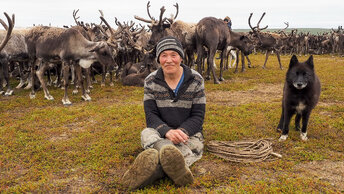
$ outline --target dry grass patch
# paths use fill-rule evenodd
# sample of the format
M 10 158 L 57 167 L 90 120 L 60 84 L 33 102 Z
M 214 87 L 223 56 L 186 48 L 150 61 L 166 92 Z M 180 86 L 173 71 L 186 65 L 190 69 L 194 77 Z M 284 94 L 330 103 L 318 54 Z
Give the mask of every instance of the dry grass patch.
M 274 101 L 278 100 L 282 98 L 283 89 L 283 85 L 279 84 L 258 84 L 258 85 L 251 89 L 244 91 L 211 91 L 206 93 L 207 97 L 207 102 L 221 105 L 234 106 L 238 106 L 243 104 L 254 103 L 261 103 Z

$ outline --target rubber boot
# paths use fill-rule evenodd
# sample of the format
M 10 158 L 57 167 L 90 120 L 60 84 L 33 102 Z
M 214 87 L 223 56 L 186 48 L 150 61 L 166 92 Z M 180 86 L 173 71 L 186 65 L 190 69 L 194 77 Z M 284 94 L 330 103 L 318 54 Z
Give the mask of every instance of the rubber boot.
M 177 148 L 173 145 L 166 145 L 161 148 L 161 149 L 159 153 L 160 163 L 164 171 L 167 175 L 169 177 L 173 180 L 176 185 L 181 186 L 185 186 L 185 185 L 193 183 L 194 178 L 191 171 L 190 170 L 186 164 L 183 156 L 179 149 Z
M 139 154 L 130 168 L 127 170 L 122 178 L 123 185 L 129 189 L 129 190 L 133 190 L 137 189 L 142 188 L 154 182 L 154 181 L 164 177 L 164 173 L 160 164 L 159 163 L 159 152 L 155 149 L 147 149 Z

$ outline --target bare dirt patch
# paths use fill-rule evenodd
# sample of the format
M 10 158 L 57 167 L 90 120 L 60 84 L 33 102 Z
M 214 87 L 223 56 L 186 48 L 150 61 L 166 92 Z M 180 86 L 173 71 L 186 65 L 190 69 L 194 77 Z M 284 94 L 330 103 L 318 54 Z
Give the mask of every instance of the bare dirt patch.
M 88 178 L 87 178 L 83 176 L 73 175 L 68 176 L 70 177 L 61 178 L 55 177 L 51 180 L 51 184 L 55 185 L 59 192 L 62 193 L 79 193 L 88 192 L 94 190 L 95 190 L 95 188 L 99 187 L 99 185 Z
M 344 162 L 342 161 L 329 161 L 323 160 L 325 161 L 314 161 L 306 163 L 302 163 L 296 166 L 295 169 L 299 171 L 299 176 L 305 177 L 309 177 L 323 181 L 328 182 L 339 190 L 344 191 Z
M 269 102 L 275 100 L 281 99 L 282 97 L 283 89 L 283 85 L 281 84 L 260 84 L 258 85 L 252 89 L 245 91 L 217 91 L 209 92 L 205 95 L 207 95 L 207 101 L 213 103 L 223 105 L 234 106 L 255 102 Z
M 54 142 L 61 141 L 69 139 L 69 135 L 65 132 L 63 132 L 63 133 L 57 136 L 54 136 L 50 138 L 50 141 Z
M 213 178 L 210 178 L 220 182 L 228 179 L 228 177 L 238 178 L 242 184 L 253 184 L 258 181 L 265 180 L 272 183 L 279 181 L 279 176 L 290 176 L 289 172 L 283 171 L 276 171 L 272 169 L 266 169 L 262 170 L 261 167 L 257 167 L 254 163 L 245 165 L 241 163 L 223 162 L 219 162 L 200 160 L 202 161 L 197 162 L 193 169 L 192 169 L 196 177 L 205 175 L 209 175 Z M 293 172 L 293 177 L 308 178 L 319 180 L 322 182 L 328 183 L 334 188 L 339 191 L 344 191 L 344 161 L 331 161 L 326 160 L 322 161 L 316 161 L 301 163 L 293 167 L 294 174 Z

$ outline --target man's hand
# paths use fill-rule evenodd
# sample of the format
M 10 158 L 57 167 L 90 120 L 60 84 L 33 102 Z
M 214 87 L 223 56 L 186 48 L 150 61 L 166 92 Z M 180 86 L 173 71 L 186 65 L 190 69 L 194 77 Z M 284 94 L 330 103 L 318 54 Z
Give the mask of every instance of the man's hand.
M 168 131 L 165 136 L 166 136 L 167 139 L 171 140 L 174 144 L 185 143 L 187 142 L 189 138 L 188 135 L 185 134 L 182 130 L 178 129 L 172 129 Z

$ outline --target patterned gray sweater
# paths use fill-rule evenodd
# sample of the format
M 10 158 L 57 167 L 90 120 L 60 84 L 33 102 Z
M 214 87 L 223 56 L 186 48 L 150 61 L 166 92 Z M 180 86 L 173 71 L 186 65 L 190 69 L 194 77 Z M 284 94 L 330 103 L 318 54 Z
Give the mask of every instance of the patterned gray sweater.
M 175 129 L 180 128 L 186 133 L 191 136 L 198 132 L 202 132 L 202 127 L 205 114 L 205 107 L 206 101 L 204 89 L 204 81 L 201 75 L 197 72 L 182 64 L 184 71 L 184 80 L 176 96 L 172 89 L 165 83 L 163 72 L 161 68 L 153 72 L 145 78 L 144 89 L 144 107 L 147 127 L 156 129 L 160 133 L 161 137 L 165 137 L 165 134 L 171 129 Z

